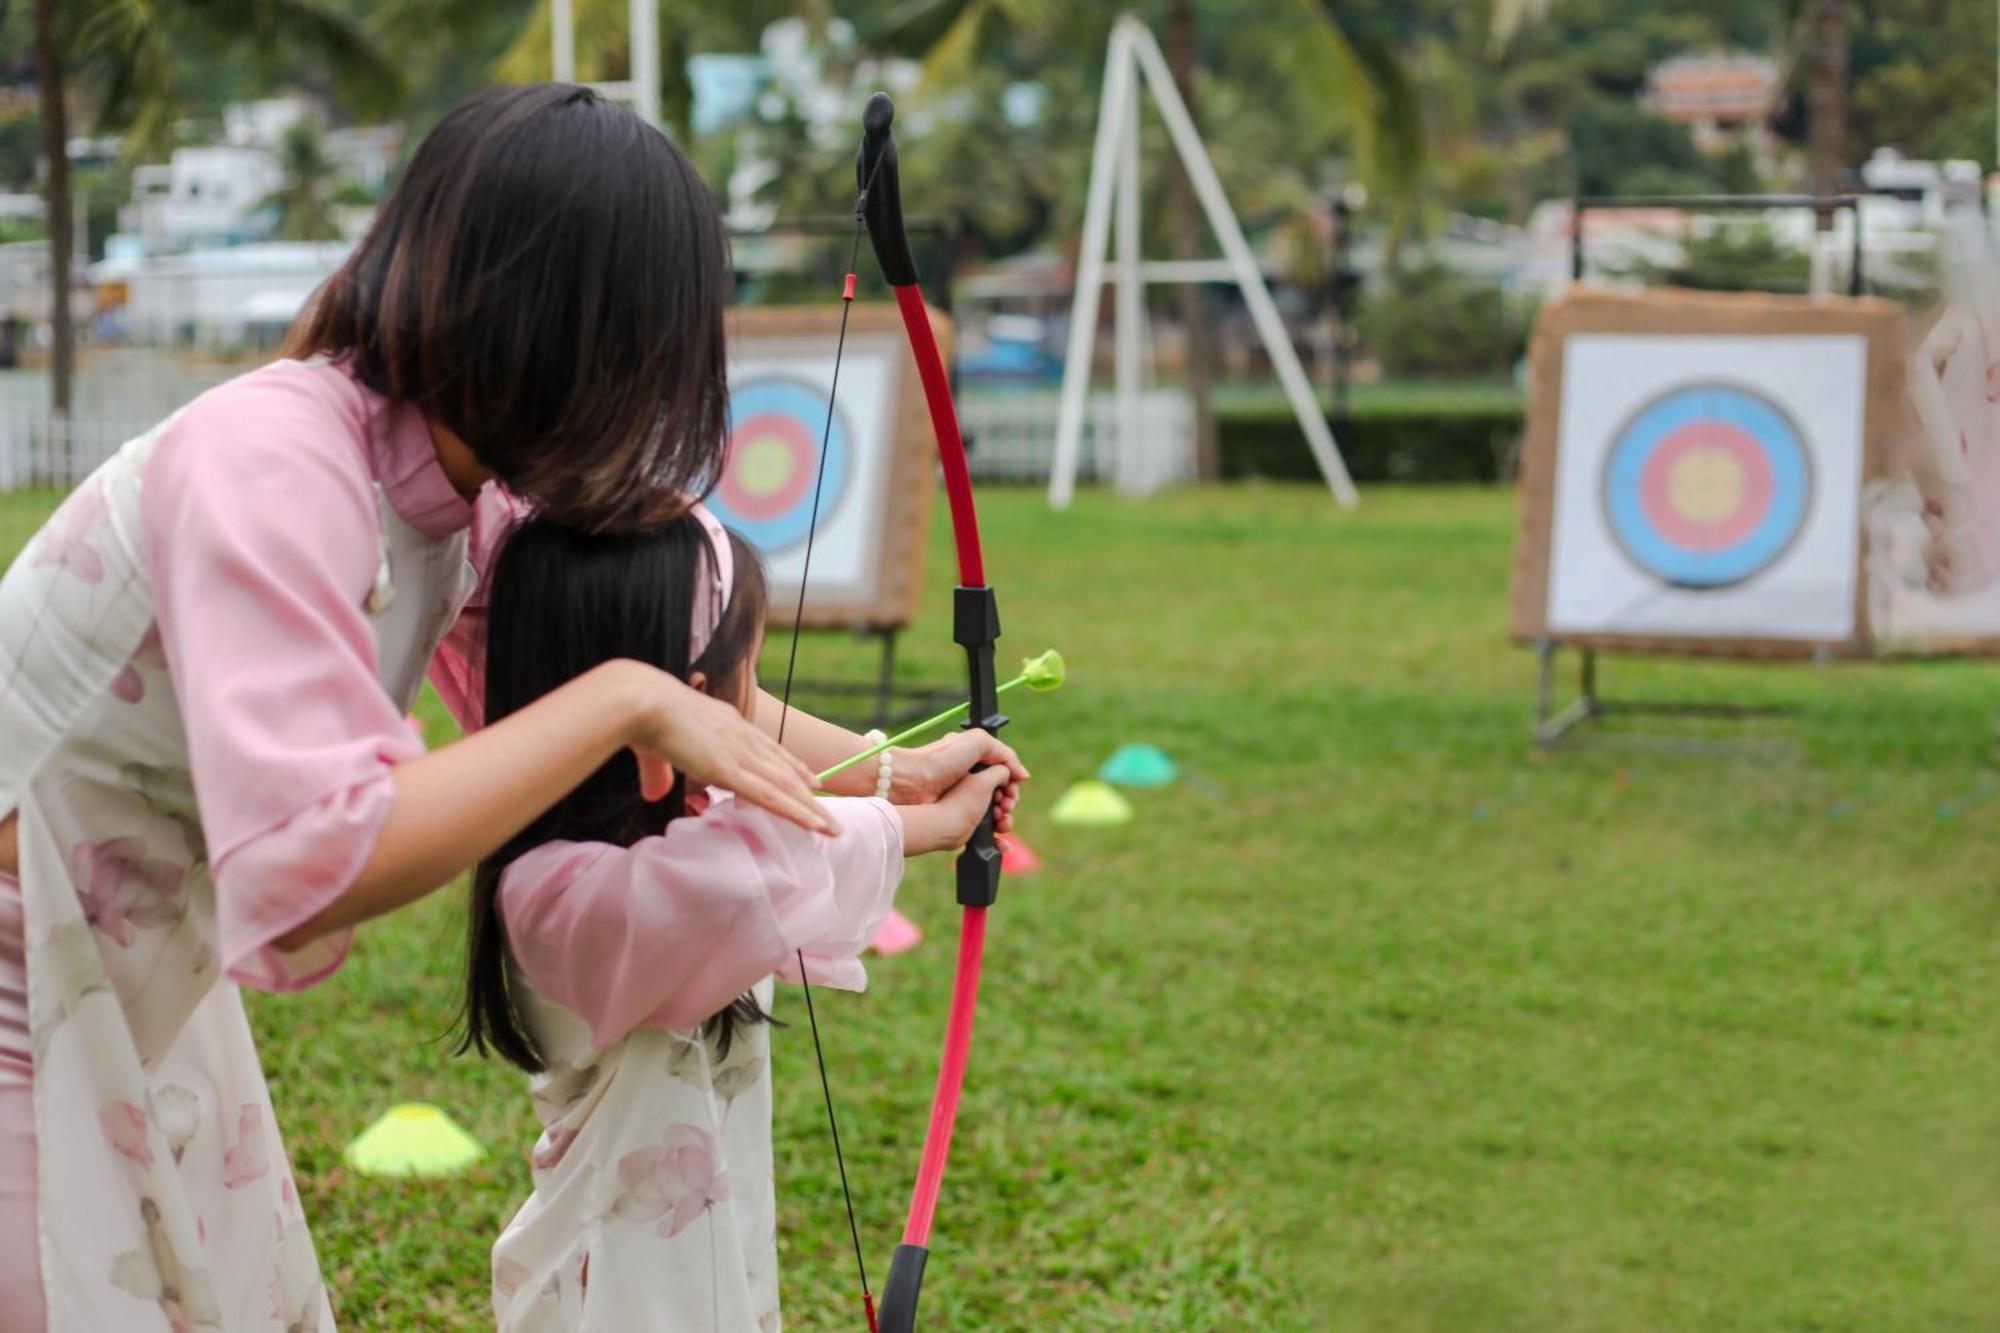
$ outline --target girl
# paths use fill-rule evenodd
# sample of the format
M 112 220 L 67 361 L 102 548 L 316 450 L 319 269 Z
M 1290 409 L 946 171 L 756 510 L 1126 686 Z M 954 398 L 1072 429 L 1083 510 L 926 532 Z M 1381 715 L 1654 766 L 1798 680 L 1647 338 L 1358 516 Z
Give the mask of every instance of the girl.
M 0 581 L 0 1314 L 8 1333 L 329 1328 L 332 1317 L 235 985 L 300 989 L 339 966 L 353 926 L 423 895 L 495 849 L 613 755 L 630 751 L 645 789 L 720 787 L 811 830 L 840 828 L 809 792 L 809 764 L 828 765 L 859 738 L 795 717 L 783 751 L 761 696 L 755 721 L 651 665 L 610 661 L 468 739 L 427 755 L 402 720 L 427 671 L 468 731 L 480 724 L 484 570 L 496 537 L 519 513 L 513 495 L 589 529 L 628 526 L 679 514 L 718 470 L 726 397 L 722 319 L 729 281 L 725 234 L 715 205 L 682 153 L 635 117 L 579 88 L 548 86 L 483 93 L 451 113 L 419 148 L 369 234 L 304 314 L 283 361 L 220 387 L 126 447 L 65 503 Z M 975 761 L 1013 762 L 991 739 L 959 739 L 895 760 L 901 800 L 939 796 Z
M 880 798 L 829 801 L 839 834 L 810 835 L 738 799 L 710 799 L 681 780 L 660 803 L 642 799 L 631 759 L 620 754 L 478 866 L 472 895 L 465 1045 L 496 1050 L 531 1073 L 543 1132 L 532 1156 L 536 1190 L 494 1247 L 494 1310 L 502 1332 L 777 1329 L 778 1311 L 767 1021 L 771 974 L 860 990 L 866 981 L 857 956 L 887 914 L 907 855 L 962 845 L 1010 775 L 995 768 L 966 777 L 938 803 L 899 810 Z M 507 717 L 608 660 L 643 660 L 748 713 L 755 711 L 754 663 L 765 612 L 763 578 L 751 550 L 701 509 L 639 537 L 589 537 L 537 519 L 511 535 L 496 567 L 489 632 L 488 717 Z

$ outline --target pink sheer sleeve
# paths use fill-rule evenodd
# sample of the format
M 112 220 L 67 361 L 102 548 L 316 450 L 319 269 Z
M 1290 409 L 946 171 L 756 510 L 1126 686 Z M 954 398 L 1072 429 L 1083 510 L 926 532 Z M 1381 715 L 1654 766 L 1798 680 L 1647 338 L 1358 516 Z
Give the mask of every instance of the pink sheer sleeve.
M 423 752 L 379 682 L 375 638 L 362 606 L 378 564 L 379 519 L 371 474 L 360 448 L 359 403 L 339 396 L 340 382 L 298 366 L 295 373 L 264 372 L 199 400 L 167 429 L 148 464 L 142 501 L 145 553 L 154 584 L 161 642 L 183 719 L 216 893 L 223 967 L 238 982 L 274 989 L 302 988 L 334 970 L 345 953 L 346 933 L 287 955 L 271 945 L 336 899 L 369 854 L 393 796 L 392 766 Z
M 553 842 L 517 858 L 502 877 L 500 904 L 516 966 L 538 994 L 582 1016 L 601 1048 L 641 1026 L 685 1028 L 703 1021 L 772 972 L 798 979 L 797 953 L 804 952 L 812 982 L 859 991 L 867 982 L 858 954 L 887 915 L 903 870 L 901 819 L 889 803 L 869 797 L 828 801 L 843 830 L 835 836 L 812 834 L 757 808 L 726 798 L 627 849 L 600 843 Z
M 477 730 L 483 725 L 485 638 L 488 590 L 493 562 L 508 531 L 527 514 L 527 505 L 491 483 L 477 497 L 469 540 L 469 558 L 478 574 L 478 587 L 435 653 L 428 676 L 444 705 L 466 733 Z

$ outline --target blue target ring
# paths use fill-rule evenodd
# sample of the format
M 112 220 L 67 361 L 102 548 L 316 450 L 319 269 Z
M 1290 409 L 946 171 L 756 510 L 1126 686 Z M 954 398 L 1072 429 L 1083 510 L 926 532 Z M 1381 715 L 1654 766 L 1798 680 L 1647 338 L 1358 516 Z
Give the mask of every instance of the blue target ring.
M 1620 428 L 1604 463 L 1601 498 L 1608 529 L 1626 556 L 1643 571 L 1676 587 L 1710 591 L 1739 584 L 1770 568 L 1798 537 L 1811 507 L 1814 474 L 1803 436 L 1788 414 L 1764 395 L 1740 386 L 1710 383 L 1678 387 L 1647 402 Z
M 719 520 L 769 556 L 804 541 L 811 525 L 822 435 L 826 452 L 819 505 L 822 518 L 836 510 L 849 480 L 851 453 L 845 421 L 836 409 L 829 428 L 826 393 L 805 380 L 779 375 L 753 377 L 732 390 L 728 412 L 727 452 L 722 475 L 707 504 Z

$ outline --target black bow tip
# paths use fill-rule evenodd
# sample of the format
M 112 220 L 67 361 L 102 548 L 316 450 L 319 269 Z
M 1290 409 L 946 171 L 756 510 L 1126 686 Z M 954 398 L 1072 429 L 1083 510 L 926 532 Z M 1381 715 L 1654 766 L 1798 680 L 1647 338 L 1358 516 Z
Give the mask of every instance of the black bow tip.
M 877 139 L 889 133 L 894 119 L 895 111 L 893 100 L 886 92 L 878 91 L 870 96 L 866 104 L 863 117 L 864 130 L 869 139 Z

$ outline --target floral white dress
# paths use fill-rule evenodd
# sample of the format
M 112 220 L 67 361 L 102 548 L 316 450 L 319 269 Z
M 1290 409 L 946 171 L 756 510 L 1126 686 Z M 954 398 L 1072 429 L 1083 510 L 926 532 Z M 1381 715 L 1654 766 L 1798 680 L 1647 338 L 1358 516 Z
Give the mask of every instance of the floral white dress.
M 770 1027 L 739 1023 L 726 1052 L 700 1023 L 749 987 L 768 1012 L 775 975 L 796 982 L 802 959 L 814 984 L 860 990 L 867 978 L 857 956 L 887 915 L 903 871 L 900 817 L 885 800 L 848 798 L 827 801 L 843 831 L 833 837 L 811 834 L 748 804 L 712 793 L 707 808 L 628 848 L 586 843 L 551 843 L 523 855 L 503 875 L 499 901 L 513 956 L 516 1001 L 549 1067 L 531 1087 L 543 1131 L 532 1153 L 535 1192 L 499 1238 L 493 1256 L 495 1318 L 504 1333 L 778 1333 L 780 1318 L 771 1126 Z
M 332 1315 L 236 985 L 225 978 L 217 899 L 192 778 L 187 731 L 165 666 L 142 536 L 140 497 L 150 456 L 169 423 L 130 444 L 76 492 L 0 582 L 0 812 L 17 811 L 37 1143 L 40 1271 L 50 1333 L 331 1330 Z M 406 711 L 440 640 L 476 586 L 464 530 L 442 540 L 415 530 L 382 501 L 377 585 L 366 596 L 384 692 Z M 331 971 L 346 947 L 342 936 L 288 955 L 266 948 L 234 974 L 278 989 Z

